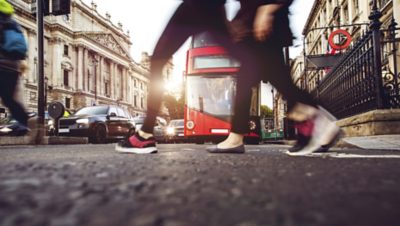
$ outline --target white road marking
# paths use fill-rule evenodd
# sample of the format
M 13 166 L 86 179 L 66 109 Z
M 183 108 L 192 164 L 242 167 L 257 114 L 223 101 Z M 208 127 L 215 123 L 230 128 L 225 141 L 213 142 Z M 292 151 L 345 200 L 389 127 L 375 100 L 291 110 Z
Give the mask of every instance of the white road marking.
M 362 158 L 381 159 L 393 159 L 399 158 L 400 160 L 400 155 L 378 155 L 366 155 L 354 154 L 336 153 L 314 153 L 306 156 L 311 157 L 323 157 L 342 158 Z

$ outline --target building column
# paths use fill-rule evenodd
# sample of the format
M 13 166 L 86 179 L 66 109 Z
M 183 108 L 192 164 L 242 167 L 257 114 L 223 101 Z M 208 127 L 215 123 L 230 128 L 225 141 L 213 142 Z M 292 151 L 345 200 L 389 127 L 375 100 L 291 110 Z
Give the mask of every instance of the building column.
M 101 96 L 105 96 L 105 93 L 103 93 L 104 87 L 103 88 L 104 84 L 103 72 L 104 58 L 101 56 L 99 56 L 99 59 L 97 79 L 98 83 L 97 84 L 97 94 Z
M 77 88 L 79 91 L 83 91 L 83 63 L 84 65 L 83 56 L 83 48 L 82 46 L 78 46 L 78 50 L 77 65 L 76 75 L 77 81 Z
M 83 74 L 82 72 L 83 80 L 83 88 L 82 90 L 89 92 L 91 91 L 86 88 L 88 87 L 87 85 L 89 81 L 87 79 L 87 71 L 89 62 L 88 57 L 88 50 L 89 49 L 85 48 L 83 50 Z
M 127 89 L 126 80 L 127 80 L 126 77 L 126 68 L 124 67 L 122 68 L 121 81 L 121 88 L 122 88 L 121 92 L 122 100 L 126 102 L 126 87 Z
M 27 34 L 28 36 L 28 46 L 29 50 L 28 55 L 29 56 L 28 61 L 29 68 L 28 69 L 28 81 L 30 82 L 34 82 L 36 77 L 35 63 L 36 49 L 36 36 L 35 38 L 36 34 L 35 31 L 31 30 L 29 30 Z
M 116 74 L 115 72 L 115 68 L 116 64 L 113 62 L 111 62 L 110 65 L 110 95 L 111 99 L 115 99 L 115 77 L 116 79 L 115 75 Z
M 400 27 L 400 0 L 393 0 L 393 16 L 395 20 L 396 24 L 397 22 L 397 27 Z M 397 33 L 396 38 L 399 38 L 400 36 L 400 32 L 395 32 Z
M 52 52 L 52 59 L 51 70 L 51 74 L 47 75 L 49 83 L 58 86 L 63 84 L 62 75 L 61 77 L 62 71 L 62 65 L 61 67 L 62 57 L 61 53 L 62 49 L 61 45 L 61 40 L 57 38 L 53 40 L 48 44 L 52 43 L 51 44 Z

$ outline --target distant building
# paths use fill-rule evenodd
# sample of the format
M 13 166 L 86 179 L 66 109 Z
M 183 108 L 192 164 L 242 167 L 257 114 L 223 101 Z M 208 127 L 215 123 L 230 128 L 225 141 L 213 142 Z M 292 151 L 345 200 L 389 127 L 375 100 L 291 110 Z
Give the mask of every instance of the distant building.
M 148 61 L 148 55 L 139 63 L 135 62 L 130 55 L 131 45 L 129 31 L 124 32 L 122 23 L 115 25 L 111 20 L 111 15 L 107 13 L 104 17 L 97 12 L 97 5 L 93 3 L 89 6 L 79 0 L 71 0 L 71 14 L 62 16 L 46 16 L 44 30 L 44 53 L 45 65 L 44 72 L 47 94 L 47 104 L 53 101 L 60 101 L 69 109 L 73 111 L 85 106 L 104 104 L 117 104 L 127 109 L 134 115 L 145 115 L 147 108 L 147 102 L 149 77 L 148 64 L 142 63 Z M 31 5 L 30 0 L 11 0 L 16 10 L 15 18 L 21 25 L 29 45 L 28 57 L 26 61 L 28 69 L 23 75 L 22 83 L 25 88 L 23 98 L 28 111 L 37 111 L 37 54 L 36 19 L 30 12 Z M 170 77 L 173 67 L 171 62 L 166 68 L 166 78 Z

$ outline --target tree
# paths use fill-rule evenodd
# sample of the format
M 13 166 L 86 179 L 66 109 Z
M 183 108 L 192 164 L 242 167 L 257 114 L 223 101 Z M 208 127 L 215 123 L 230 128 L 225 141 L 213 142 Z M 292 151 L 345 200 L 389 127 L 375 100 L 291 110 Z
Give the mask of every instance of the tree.
M 273 112 L 273 110 L 267 106 L 265 105 L 261 105 L 260 107 L 261 113 L 261 117 L 264 118 L 270 118 L 274 117 Z

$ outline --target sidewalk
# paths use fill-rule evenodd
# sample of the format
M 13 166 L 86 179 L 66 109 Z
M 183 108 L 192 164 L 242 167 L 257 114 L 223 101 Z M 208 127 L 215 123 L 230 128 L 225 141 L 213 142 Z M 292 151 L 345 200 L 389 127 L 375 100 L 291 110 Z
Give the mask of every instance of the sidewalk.
M 392 135 L 378 135 L 374 136 L 352 137 L 346 137 L 342 139 L 344 142 L 362 149 L 367 149 L 372 150 L 370 149 L 383 150 L 396 150 L 400 151 L 400 134 L 394 134 Z
M 400 134 L 394 134 L 390 135 L 378 135 L 374 136 L 352 137 L 345 137 L 340 140 L 334 147 L 341 148 L 355 148 L 371 150 L 395 150 L 400 151 Z M 296 141 L 294 140 L 275 140 L 273 141 L 265 141 L 266 144 L 277 144 L 294 145 Z

